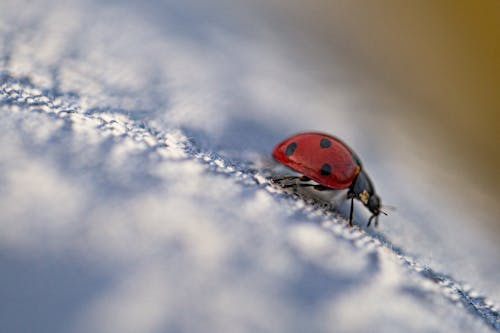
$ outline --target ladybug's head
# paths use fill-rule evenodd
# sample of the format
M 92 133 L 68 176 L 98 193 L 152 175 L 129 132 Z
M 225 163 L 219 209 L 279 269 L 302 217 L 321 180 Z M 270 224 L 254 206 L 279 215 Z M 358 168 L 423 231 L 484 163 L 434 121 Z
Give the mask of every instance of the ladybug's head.
M 380 213 L 387 215 L 387 214 L 380 210 L 381 205 L 381 201 L 379 196 L 378 195 L 374 193 L 370 197 L 367 204 L 366 205 L 367 207 L 373 215 L 369 218 L 367 226 L 370 226 L 372 220 L 375 219 L 375 226 L 378 226 L 378 217 Z
M 366 205 L 369 210 L 374 214 L 372 215 L 378 216 L 380 213 L 381 201 L 380 197 L 376 194 L 374 193 L 369 197 L 368 202 Z

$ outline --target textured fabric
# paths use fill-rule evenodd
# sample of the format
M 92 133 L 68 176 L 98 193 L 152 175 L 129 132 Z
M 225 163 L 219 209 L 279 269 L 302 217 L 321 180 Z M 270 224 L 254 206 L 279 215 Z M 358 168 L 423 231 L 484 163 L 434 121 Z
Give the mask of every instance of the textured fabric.
M 494 300 L 498 295 L 498 251 L 466 228 L 445 234 L 458 219 L 447 205 L 431 208 L 434 197 L 421 195 L 427 191 L 416 176 L 397 172 L 375 162 L 378 152 L 372 154 L 368 137 L 354 137 L 354 121 L 336 110 L 349 100 L 349 86 L 338 84 L 334 103 L 331 92 L 312 80 L 265 27 L 226 16 L 221 3 L 171 2 L 120 2 L 82 1 L 69 3 L 1 1 L 0 14 L 0 332 L 487 332 L 500 329 L 499 312 Z M 287 172 L 268 157 L 273 146 L 298 126 L 315 126 L 313 120 L 329 124 L 332 116 L 336 123 L 331 125 L 357 146 L 379 189 L 403 210 L 382 220 L 378 230 L 364 228 L 366 211 L 357 208 L 358 226 L 349 229 L 346 221 L 325 203 L 330 201 L 310 191 L 299 196 L 269 183 L 267 177 Z M 247 35 L 246 25 L 262 29 Z M 324 110 L 333 107 L 333 115 L 324 116 Z M 402 189 L 400 184 L 411 184 L 413 190 Z

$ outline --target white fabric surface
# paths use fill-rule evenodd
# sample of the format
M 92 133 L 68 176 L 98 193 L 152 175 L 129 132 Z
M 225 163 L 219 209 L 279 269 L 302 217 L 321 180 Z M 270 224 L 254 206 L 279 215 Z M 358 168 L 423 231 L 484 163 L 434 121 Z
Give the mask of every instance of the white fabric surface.
M 353 127 L 352 119 L 342 113 L 324 114 L 327 108 L 341 109 L 350 103 L 349 86 L 340 84 L 333 92 L 311 78 L 261 24 L 226 17 L 216 4 L 164 2 L 119 2 L 77 1 L 68 3 L 7 1 L 0 4 L 0 290 L 0 332 L 487 332 L 500 329 L 498 306 L 498 249 L 467 229 L 445 236 L 456 218 L 449 207 L 427 208 L 435 198 L 421 196 L 427 188 L 415 179 L 412 193 L 398 189 L 397 185 L 411 183 L 411 175 L 386 170 L 375 161 L 380 154 L 361 154 L 379 188 L 403 211 L 381 221 L 381 229 L 350 228 L 336 213 L 326 211 L 315 201 L 305 201 L 268 184 L 265 176 L 282 171 L 269 160 L 270 149 L 296 126 L 314 126 L 314 122 L 331 123 L 366 153 L 374 143 L 347 134 Z M 361 226 L 365 222 L 362 208 L 355 213 Z M 245 27 L 249 24 L 256 29 L 251 35 Z M 482 291 L 479 295 L 466 281 Z

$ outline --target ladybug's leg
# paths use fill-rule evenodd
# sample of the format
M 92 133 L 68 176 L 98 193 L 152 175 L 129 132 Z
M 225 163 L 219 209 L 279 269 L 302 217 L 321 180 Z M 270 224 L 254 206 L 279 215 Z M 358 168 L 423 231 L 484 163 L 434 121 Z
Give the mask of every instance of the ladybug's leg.
M 305 176 L 295 176 L 289 175 L 287 176 L 279 177 L 271 179 L 271 183 L 278 184 L 283 188 L 287 188 L 299 186 L 318 186 L 318 184 L 314 183 L 315 184 L 306 183 L 311 181 L 311 179 Z
M 336 190 L 328 187 L 326 187 L 322 185 L 315 185 L 314 188 L 315 189 L 319 191 L 329 191 L 329 190 L 333 191 Z
M 352 220 L 353 222 L 353 218 L 354 200 L 355 196 L 354 192 L 350 191 L 347 194 L 347 199 L 351 199 L 350 213 L 349 216 L 349 224 L 352 228 L 353 225 Z
M 335 189 L 324 186 L 320 184 L 308 183 L 301 183 L 297 184 L 290 184 L 283 186 L 286 187 L 291 187 L 295 186 L 306 187 L 312 187 L 316 190 L 321 191 L 327 191 L 332 190 L 330 191 L 335 191 Z
M 311 186 L 312 185 L 315 190 L 322 191 L 329 191 L 329 190 L 333 191 L 336 190 L 322 185 L 316 184 L 303 184 L 309 186 Z
M 278 183 L 287 180 L 294 180 L 307 181 L 311 180 L 307 177 L 305 176 L 295 176 L 289 175 L 287 176 L 277 177 L 271 178 L 271 182 L 276 183 Z
M 291 184 L 281 185 L 282 188 L 287 188 L 296 187 L 297 185 L 298 184 L 293 184 L 293 183 Z
M 354 197 L 352 197 L 351 200 L 350 212 L 349 219 L 349 224 L 351 228 L 353 225 L 352 220 L 353 222 L 353 210 L 354 204 L 353 206 L 354 201 Z
M 334 190 L 322 185 L 306 183 L 293 183 L 291 184 L 287 184 L 282 186 L 283 188 L 298 187 L 312 187 L 317 190 L 319 191 Z
M 372 215 L 369 219 L 367 225 L 368 228 L 371 224 L 371 221 L 375 218 L 376 218 L 375 221 L 376 219 L 375 226 L 379 225 L 378 224 L 378 218 L 375 217 L 377 217 L 376 215 Z

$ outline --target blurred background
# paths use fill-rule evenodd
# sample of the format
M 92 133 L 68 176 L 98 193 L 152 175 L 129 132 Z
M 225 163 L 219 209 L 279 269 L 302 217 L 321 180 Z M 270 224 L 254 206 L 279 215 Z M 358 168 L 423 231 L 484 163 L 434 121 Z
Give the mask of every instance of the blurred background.
M 449 187 L 448 193 L 466 204 L 465 209 L 487 210 L 488 217 L 476 220 L 500 237 L 500 215 L 497 203 L 500 198 L 500 70 L 500 3 L 496 1 L 458 2 L 454 1 L 338 1 L 316 0 L 310 2 L 273 0 L 260 2 L 260 6 L 267 7 L 261 12 L 271 17 L 277 26 L 290 38 L 291 52 L 299 53 L 309 61 L 317 63 L 322 75 L 334 80 L 337 73 L 329 70 L 340 63 L 352 73 L 348 78 L 353 89 L 370 98 L 373 106 L 370 111 L 360 114 L 360 123 L 369 123 L 374 131 L 385 128 L 384 124 L 389 123 L 400 131 L 399 140 L 407 140 L 408 149 L 414 152 L 423 163 L 417 167 L 428 168 L 437 187 Z M 396 142 L 384 142 L 385 149 L 390 149 Z

